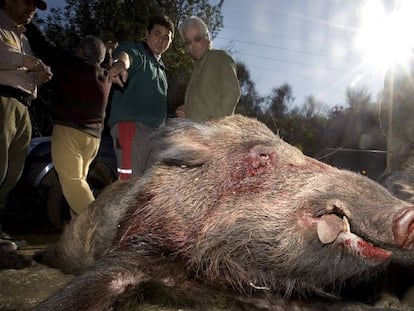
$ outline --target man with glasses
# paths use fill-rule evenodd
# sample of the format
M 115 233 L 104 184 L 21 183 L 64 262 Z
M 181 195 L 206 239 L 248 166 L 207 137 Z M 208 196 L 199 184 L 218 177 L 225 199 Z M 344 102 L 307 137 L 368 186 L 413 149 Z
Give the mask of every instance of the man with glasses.
M 221 118 L 225 116 L 233 114 L 240 97 L 240 88 L 236 72 L 236 65 L 234 61 L 225 51 L 221 50 L 212 49 L 210 37 L 208 29 L 204 21 L 197 17 L 193 16 L 183 22 L 179 27 L 179 32 L 190 55 L 194 59 L 195 63 L 191 76 L 186 89 L 184 105 L 180 106 L 175 110 L 178 117 L 185 117 L 197 122 Z
M 43 10 L 48 7 L 44 1 L 36 0 L 0 0 L 0 210 L 5 207 L 7 197 L 18 181 L 22 173 L 28 148 L 31 138 L 32 128 L 28 108 L 32 100 L 36 98 L 38 85 L 50 80 L 52 75 L 48 67 L 39 59 L 33 56 L 31 49 L 25 34 L 25 25 L 31 21 L 37 8 Z M 0 247 L 10 249 L 17 248 L 16 244 L 7 235 L 2 232 L 0 226 Z

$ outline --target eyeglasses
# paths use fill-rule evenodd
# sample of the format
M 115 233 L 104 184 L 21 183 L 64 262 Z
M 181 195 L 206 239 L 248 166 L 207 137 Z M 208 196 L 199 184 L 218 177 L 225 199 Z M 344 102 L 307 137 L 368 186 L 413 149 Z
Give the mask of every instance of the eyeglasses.
M 184 46 L 189 46 L 193 44 L 194 43 L 198 43 L 202 41 L 206 36 L 204 35 L 198 35 L 192 38 L 193 39 L 188 39 L 183 42 Z

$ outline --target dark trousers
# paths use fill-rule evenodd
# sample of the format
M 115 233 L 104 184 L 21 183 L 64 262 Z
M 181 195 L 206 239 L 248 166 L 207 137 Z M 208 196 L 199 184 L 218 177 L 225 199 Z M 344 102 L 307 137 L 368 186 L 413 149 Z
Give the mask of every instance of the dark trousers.
M 23 171 L 24 166 L 29 144 L 31 139 L 32 130 L 28 107 L 13 97 L 3 96 L 0 92 L 0 207 L 4 206 L 8 195 L 17 183 Z

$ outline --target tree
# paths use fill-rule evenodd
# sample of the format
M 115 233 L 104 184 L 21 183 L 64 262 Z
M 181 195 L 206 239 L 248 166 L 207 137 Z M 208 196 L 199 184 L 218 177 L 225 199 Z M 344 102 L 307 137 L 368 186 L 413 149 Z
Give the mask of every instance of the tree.
M 323 134 L 323 139 L 325 147 L 335 148 L 339 147 L 343 147 L 343 140 L 342 135 L 347 125 L 347 109 L 342 106 L 334 106 L 328 113 L 326 129 Z
M 359 89 L 347 89 L 346 95 L 347 99 L 347 108 L 341 107 L 334 107 L 330 112 L 328 116 L 328 125 L 324 140 L 329 147 L 336 147 L 356 149 L 384 149 L 385 145 L 385 141 L 382 133 L 378 115 L 379 103 L 372 102 L 370 93 L 364 88 Z
M 259 119 L 275 132 L 280 134 L 282 138 L 284 137 L 285 123 L 286 119 L 286 115 L 294 99 L 292 95 L 292 87 L 286 83 L 278 87 L 273 88 L 270 95 L 265 98 L 264 105 L 263 113 Z
M 347 89 L 347 96 L 349 107 L 347 115 L 347 126 L 344 131 L 343 144 L 349 148 L 366 149 L 383 149 L 385 146 L 385 141 L 380 129 L 378 114 L 378 104 L 372 102 L 370 92 L 364 88 L 358 89 Z
M 255 87 L 255 83 L 251 80 L 250 73 L 248 69 L 244 63 L 239 62 L 237 65 L 237 74 L 241 90 L 241 97 L 238 104 L 236 108 L 236 112 L 243 115 L 253 117 L 257 117 L 260 113 L 260 106 L 264 100 L 257 92 Z
M 355 113 L 361 112 L 362 110 L 368 106 L 371 102 L 371 95 L 369 91 L 365 88 L 361 88 L 357 89 L 353 88 L 347 88 L 346 91 L 346 95 L 347 101 L 351 110 Z
M 385 158 L 384 153 L 378 152 L 378 150 L 385 150 L 385 138 L 382 132 L 379 120 L 379 102 L 372 102 L 370 93 L 366 89 L 362 88 L 360 89 L 348 89 L 346 94 L 347 98 L 347 107 L 336 107 L 332 108 L 328 115 L 327 125 L 322 137 L 322 145 L 325 146 L 325 150 L 321 150 L 321 159 L 330 164 L 348 169 L 355 170 L 367 175 L 375 180 L 383 170 L 385 163 Z
M 323 104 L 316 99 L 313 95 L 310 95 L 305 98 L 305 101 L 303 105 L 300 110 L 300 113 L 306 117 L 310 118 L 316 115 L 319 115 L 324 114 L 324 109 Z

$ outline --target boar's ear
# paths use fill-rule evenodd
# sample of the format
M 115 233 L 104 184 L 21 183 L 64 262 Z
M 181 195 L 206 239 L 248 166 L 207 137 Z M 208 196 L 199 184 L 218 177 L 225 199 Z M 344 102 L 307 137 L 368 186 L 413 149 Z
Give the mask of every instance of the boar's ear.
M 274 169 L 279 169 L 279 167 L 294 166 L 299 167 L 306 164 L 305 158 L 302 152 L 298 149 L 278 138 L 273 140 L 271 144 L 264 142 L 256 142 L 248 147 L 248 152 L 244 154 L 239 169 L 236 173 L 239 174 L 240 179 L 253 176 L 260 175 Z
M 236 170 L 240 180 L 241 179 L 257 175 L 259 175 L 268 171 L 273 167 L 276 167 L 279 159 L 274 147 L 261 144 L 257 144 L 249 148 L 249 152 L 245 154 L 241 163 L 242 165 Z
M 202 166 L 210 157 L 210 149 L 207 141 L 202 133 L 206 130 L 205 126 L 188 121 L 171 121 L 165 126 L 160 129 L 154 138 L 152 149 L 155 153 L 156 160 L 166 165 L 177 166 L 195 167 Z

